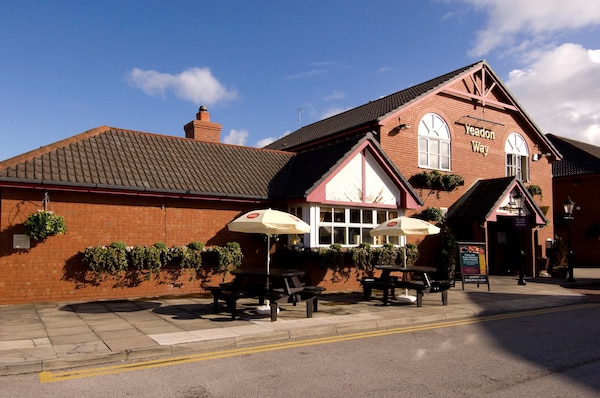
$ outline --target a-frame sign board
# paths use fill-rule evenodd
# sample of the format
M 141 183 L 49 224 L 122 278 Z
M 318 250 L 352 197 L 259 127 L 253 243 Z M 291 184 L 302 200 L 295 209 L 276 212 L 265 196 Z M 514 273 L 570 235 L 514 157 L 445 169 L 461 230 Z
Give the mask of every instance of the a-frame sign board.
M 486 259 L 486 248 L 485 243 L 477 242 L 458 242 L 458 249 L 459 261 L 461 269 L 462 289 L 464 291 L 464 285 L 469 283 L 473 284 L 475 283 L 479 287 L 480 284 L 487 284 L 489 292 L 490 288 L 488 275 L 488 271 Z

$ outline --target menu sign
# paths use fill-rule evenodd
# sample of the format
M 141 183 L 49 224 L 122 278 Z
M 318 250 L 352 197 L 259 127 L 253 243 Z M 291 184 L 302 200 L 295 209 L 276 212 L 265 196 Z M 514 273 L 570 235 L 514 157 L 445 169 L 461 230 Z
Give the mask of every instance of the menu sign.
M 479 286 L 481 284 L 488 284 L 488 290 L 490 290 L 486 257 L 486 248 L 485 243 L 475 242 L 458 242 L 458 247 L 459 259 L 461 270 L 462 288 L 464 291 L 464 283 L 475 283 Z

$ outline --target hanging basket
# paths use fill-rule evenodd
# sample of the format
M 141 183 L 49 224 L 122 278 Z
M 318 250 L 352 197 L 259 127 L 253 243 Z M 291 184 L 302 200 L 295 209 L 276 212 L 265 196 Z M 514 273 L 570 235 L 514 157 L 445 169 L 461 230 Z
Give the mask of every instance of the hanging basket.
M 38 241 L 42 241 L 51 236 L 63 234 L 67 231 L 66 225 L 63 217 L 55 214 L 51 211 L 43 210 L 38 210 L 37 212 L 30 215 L 25 222 L 26 234 L 32 239 Z

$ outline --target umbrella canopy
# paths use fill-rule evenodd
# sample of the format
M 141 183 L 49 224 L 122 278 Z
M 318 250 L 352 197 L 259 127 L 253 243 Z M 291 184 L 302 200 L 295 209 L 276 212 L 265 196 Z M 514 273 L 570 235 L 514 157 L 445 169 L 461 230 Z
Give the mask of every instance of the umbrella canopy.
M 402 216 L 384 222 L 379 225 L 370 231 L 370 236 L 382 236 L 380 235 L 395 236 L 422 235 L 431 235 L 440 233 L 440 228 L 420 219 Z
M 427 235 L 439 234 L 440 228 L 420 219 L 402 216 L 384 222 L 379 225 L 370 231 L 370 236 L 379 236 L 383 235 L 392 236 Z M 403 298 L 412 302 L 416 301 L 416 296 L 408 296 L 408 289 L 405 289 L 405 295 Z M 404 252 L 404 267 L 407 267 L 407 257 L 406 246 L 403 246 Z
M 289 213 L 277 210 L 269 209 L 264 209 L 260 210 L 253 210 L 239 217 L 227 225 L 230 231 L 250 233 L 260 233 L 269 235 L 278 234 L 298 234 L 310 232 L 310 225 L 293 215 Z
M 267 284 L 267 291 L 269 287 L 270 257 L 271 235 L 278 234 L 298 234 L 310 232 L 310 225 L 306 223 L 297 217 L 289 213 L 268 208 L 270 209 L 254 210 L 242 215 L 228 224 L 228 230 L 236 232 L 267 234 L 267 260 L 266 264 Z M 268 303 L 266 307 L 257 309 L 260 313 L 268 313 L 269 309 Z

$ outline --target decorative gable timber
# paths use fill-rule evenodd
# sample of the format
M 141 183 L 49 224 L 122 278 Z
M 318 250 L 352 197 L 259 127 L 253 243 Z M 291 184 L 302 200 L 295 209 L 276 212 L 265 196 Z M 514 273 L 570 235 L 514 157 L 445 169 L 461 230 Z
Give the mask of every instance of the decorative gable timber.
M 476 67 L 471 69 L 467 72 L 459 77 L 460 83 L 460 89 L 453 85 L 447 85 L 443 87 L 441 91 L 460 97 L 472 100 L 484 107 L 488 106 L 515 111 L 519 110 L 510 95 L 486 63 L 481 63 Z
M 306 198 L 307 202 L 321 203 L 344 206 L 358 206 L 392 208 L 417 208 L 422 205 L 422 201 L 414 191 L 410 185 L 377 146 L 376 142 L 364 138 L 358 145 L 309 192 Z

